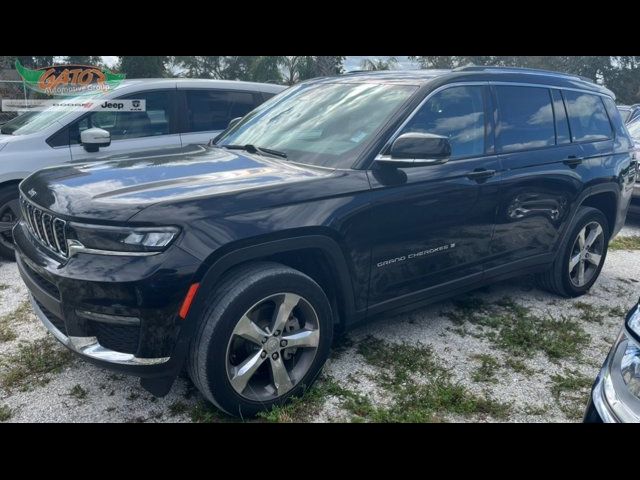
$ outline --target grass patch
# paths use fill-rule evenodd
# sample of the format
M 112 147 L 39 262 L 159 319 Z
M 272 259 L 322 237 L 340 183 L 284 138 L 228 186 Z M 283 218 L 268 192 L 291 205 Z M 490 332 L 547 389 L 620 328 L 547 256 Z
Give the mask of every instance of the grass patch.
M 8 420 L 12 417 L 13 413 L 11 409 L 10 409 L 8 405 L 0 405 L 0 422 L 4 422 Z
M 523 412 L 528 415 L 537 416 L 545 415 L 548 412 L 549 408 L 547 405 L 541 406 L 530 405 L 526 405 L 523 409 Z
M 6 322 L 0 320 L 0 343 L 12 341 L 16 339 L 17 335 L 14 329 Z
M 491 305 L 472 297 L 469 299 L 456 301 L 457 311 L 442 313 L 458 325 L 457 330 L 451 330 L 461 335 L 470 335 L 487 339 L 495 346 L 512 355 L 521 357 L 543 352 L 552 360 L 578 357 L 583 346 L 588 344 L 590 337 L 575 319 L 563 316 L 556 320 L 550 316 L 542 317 L 534 315 L 529 308 L 519 304 L 509 297 L 504 297 Z M 591 321 L 602 321 L 602 313 L 590 304 L 577 302 L 576 307 L 582 310 Z M 482 328 L 475 333 L 469 331 L 465 326 L 465 321 Z M 515 371 L 520 368 L 514 363 Z
M 317 381 L 311 388 L 305 389 L 302 395 L 291 399 L 286 405 L 273 407 L 269 410 L 258 414 L 259 417 L 269 422 L 288 423 L 295 423 L 302 422 L 309 419 L 309 417 L 318 412 L 324 404 L 328 396 L 334 396 L 346 398 L 350 396 L 350 392 L 346 389 L 342 388 L 332 377 L 324 376 Z
M 513 370 L 514 372 L 524 374 L 530 375 L 535 373 L 535 371 L 527 366 L 524 361 L 518 358 L 510 357 L 505 360 L 505 366 Z
M 640 250 L 640 236 L 619 236 L 609 244 L 609 250 Z
M 73 397 L 79 400 L 84 400 L 88 395 L 88 391 L 78 384 L 71 388 L 69 392 L 69 396 Z
M 406 344 L 390 344 L 372 337 L 368 337 L 358 345 L 358 352 L 371 365 L 381 369 L 381 374 L 375 378 L 380 385 L 390 396 L 392 401 L 389 406 L 374 406 L 368 398 L 351 392 L 343 395 L 346 399 L 342 406 L 356 416 L 355 420 L 367 420 L 375 422 L 442 422 L 446 414 L 455 414 L 464 416 L 481 415 L 490 415 L 496 418 L 504 418 L 510 410 L 510 405 L 501 403 L 473 394 L 462 385 L 454 381 L 449 371 L 440 365 L 430 348 Z M 417 376 L 422 377 L 424 383 L 417 381 Z
M 592 378 L 584 376 L 576 370 L 565 369 L 563 374 L 550 376 L 552 384 L 550 389 L 553 396 L 556 400 L 561 411 L 570 419 L 581 419 L 588 397 L 588 393 L 593 381 Z
M 472 374 L 473 381 L 481 383 L 497 383 L 496 373 L 500 366 L 499 362 L 492 356 L 487 354 L 479 354 L 472 357 L 473 358 L 480 361 L 480 365 Z
M 197 423 L 217 423 L 225 421 L 233 421 L 234 419 L 228 416 L 208 403 L 199 402 L 189 410 L 189 415 L 192 422 Z
M 603 315 L 602 310 L 592 304 L 580 301 L 577 301 L 572 305 L 582 313 L 581 318 L 582 319 L 588 322 L 601 324 L 604 318 L 604 313 Z
M 188 410 L 188 406 L 184 403 L 180 401 L 175 401 L 177 402 L 174 402 L 168 406 L 169 413 L 171 416 L 175 416 L 183 414 L 187 412 Z
M 16 353 L 7 356 L 1 363 L 8 368 L 0 376 L 0 386 L 7 390 L 19 387 L 26 388 L 32 384 L 45 385 L 49 380 L 49 375 L 58 373 L 72 361 L 73 357 L 71 352 L 60 346 L 49 336 L 29 343 L 20 344 Z
M 17 336 L 13 327 L 14 323 L 19 323 L 27 321 L 32 311 L 30 303 L 26 301 L 20 304 L 15 310 L 0 317 L 0 343 L 16 340 Z
M 530 356 L 539 351 L 545 353 L 550 360 L 557 360 L 570 357 L 575 358 L 580 355 L 582 347 L 588 344 L 590 337 L 575 320 L 563 316 L 558 320 L 548 317 L 542 318 L 526 313 L 527 314 L 507 317 L 495 340 L 496 345 L 509 353 L 518 356 Z
M 627 313 L 627 309 L 626 311 L 623 307 L 617 306 L 616 307 L 612 307 L 609 311 L 609 316 L 616 318 L 623 317 L 625 317 Z

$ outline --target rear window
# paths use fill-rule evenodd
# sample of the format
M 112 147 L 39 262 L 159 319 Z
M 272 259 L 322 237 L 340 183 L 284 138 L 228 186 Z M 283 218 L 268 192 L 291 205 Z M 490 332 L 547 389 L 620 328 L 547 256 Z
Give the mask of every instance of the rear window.
M 501 152 L 509 152 L 551 146 L 555 145 L 555 129 L 552 102 L 549 90 L 545 88 L 512 86 L 495 86 L 499 110 L 499 119 L 497 131 L 498 145 Z
M 605 107 L 600 96 L 596 95 L 572 91 L 563 91 L 569 117 L 573 141 L 592 141 L 605 140 L 612 137 L 612 131 L 608 116 L 606 112 Z

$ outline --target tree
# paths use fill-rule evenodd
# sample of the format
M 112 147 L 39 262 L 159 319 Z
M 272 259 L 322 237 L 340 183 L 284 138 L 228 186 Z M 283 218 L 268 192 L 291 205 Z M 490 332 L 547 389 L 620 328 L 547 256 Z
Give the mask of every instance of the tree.
M 175 56 L 170 59 L 169 65 L 169 70 L 175 74 L 183 73 L 185 77 L 194 78 L 222 78 L 223 63 L 225 57 L 219 56 Z
M 64 63 L 74 65 L 102 66 L 102 56 L 66 56 L 63 60 Z
M 54 56 L 18 56 L 16 57 L 7 57 L 14 59 L 11 63 L 11 68 L 15 68 L 15 60 L 18 59 L 23 66 L 34 69 L 51 66 L 54 62 Z
M 380 59 L 366 59 L 362 61 L 361 66 L 363 70 L 373 71 L 386 70 L 391 70 L 397 67 L 398 63 L 396 57 L 390 57 L 386 60 Z
M 619 103 L 633 103 L 640 102 L 640 57 L 586 56 L 486 56 L 482 57 L 462 56 L 419 56 L 410 58 L 419 63 L 422 68 L 456 68 L 467 64 L 521 67 L 549 70 L 583 76 L 606 86 L 616 94 Z
M 121 73 L 125 73 L 128 78 L 156 78 L 165 77 L 167 73 L 166 68 L 166 64 L 170 59 L 166 56 L 119 56 L 120 61 L 119 62 L 118 69 Z

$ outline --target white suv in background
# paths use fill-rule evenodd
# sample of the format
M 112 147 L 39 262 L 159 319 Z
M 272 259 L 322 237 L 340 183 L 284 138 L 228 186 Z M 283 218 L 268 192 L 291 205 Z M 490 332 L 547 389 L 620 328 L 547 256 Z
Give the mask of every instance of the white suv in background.
M 17 184 L 31 173 L 42 168 L 70 162 L 84 162 L 134 151 L 206 143 L 227 127 L 231 120 L 244 115 L 286 88 L 278 85 L 236 81 L 181 79 L 142 79 L 124 81 L 108 92 L 80 97 L 83 101 L 90 100 L 102 102 L 108 99 L 138 99 L 146 101 L 146 110 L 141 112 L 85 111 L 69 111 L 49 110 L 25 113 L 0 126 L 0 256 L 13 259 L 13 240 L 11 230 L 19 215 Z

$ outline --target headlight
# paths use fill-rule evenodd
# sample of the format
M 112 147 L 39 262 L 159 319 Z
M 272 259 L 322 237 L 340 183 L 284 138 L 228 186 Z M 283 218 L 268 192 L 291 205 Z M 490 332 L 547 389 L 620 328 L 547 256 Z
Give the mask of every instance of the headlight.
M 634 337 L 637 342 L 640 342 L 640 303 L 635 310 L 629 317 L 626 321 L 626 327 L 629 334 Z
M 634 343 L 630 341 L 627 344 L 626 350 L 621 361 L 621 372 L 624 383 L 631 394 L 640 399 L 640 348 Z
M 67 234 L 69 249 L 69 255 L 80 252 L 99 254 L 126 255 L 152 255 L 167 248 L 180 232 L 179 228 L 171 226 L 163 227 L 116 227 L 96 225 L 90 225 L 71 222 L 68 226 Z

